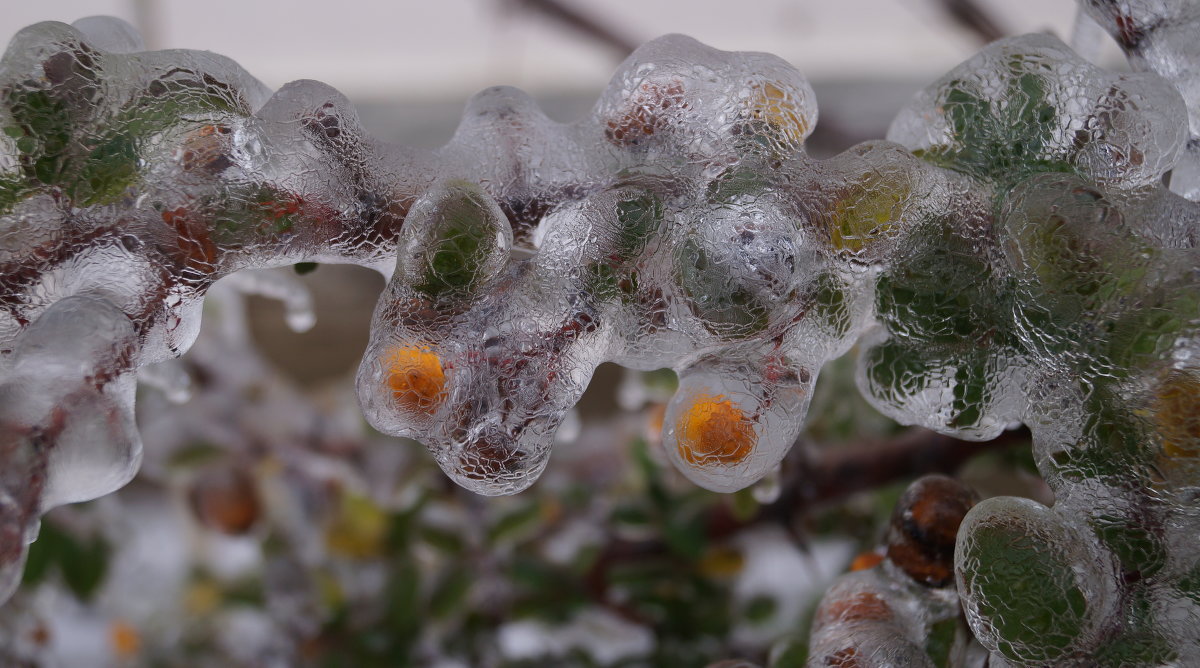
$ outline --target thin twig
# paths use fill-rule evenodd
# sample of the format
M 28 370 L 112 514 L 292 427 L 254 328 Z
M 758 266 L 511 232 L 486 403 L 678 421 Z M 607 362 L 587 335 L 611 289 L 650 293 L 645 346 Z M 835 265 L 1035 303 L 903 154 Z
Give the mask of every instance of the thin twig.
M 535 11 L 617 51 L 622 58 L 628 55 L 640 44 L 639 40 L 632 39 L 610 26 L 558 0 L 514 0 L 515 4 L 522 8 Z
M 1000 449 L 1028 441 L 1030 437 L 1027 428 L 1007 431 L 992 441 L 965 441 L 920 428 L 912 428 L 896 439 L 807 450 L 799 443 L 786 463 L 782 490 L 778 499 L 750 518 L 737 518 L 726 504 L 713 504 L 705 521 L 709 542 L 719 542 L 750 526 L 766 524 L 781 525 L 794 534 L 800 518 L 815 507 L 836 502 L 858 492 L 930 473 L 954 474 L 969 458 L 986 451 Z M 669 557 L 672 553 L 669 545 L 660 539 L 633 541 L 614 538 L 607 543 L 590 568 L 585 578 L 589 595 L 626 619 L 642 623 L 641 615 L 630 606 L 613 604 L 608 595 L 608 573 L 614 566 L 632 561 Z
M 1029 431 L 1024 428 L 1004 432 L 998 438 L 988 441 L 966 441 L 921 428 L 913 428 L 897 438 L 881 442 L 849 444 L 845 446 L 821 448 L 814 457 L 812 449 L 795 448 L 799 453 L 784 488 L 784 494 L 791 493 L 791 502 L 809 507 L 841 500 L 854 493 L 874 489 L 893 482 L 930 473 L 954 474 L 966 461 L 978 454 L 1029 440 Z
M 992 15 L 974 0 L 938 0 L 935 4 L 951 18 L 954 22 L 972 32 L 985 44 L 1005 37 L 1007 32 L 1001 28 Z

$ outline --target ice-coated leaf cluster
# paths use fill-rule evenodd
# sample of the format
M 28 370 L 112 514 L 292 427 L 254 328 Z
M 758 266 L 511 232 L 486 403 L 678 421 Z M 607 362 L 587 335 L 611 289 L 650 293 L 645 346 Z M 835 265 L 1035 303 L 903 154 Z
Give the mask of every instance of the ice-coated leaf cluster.
M 365 134 L 346 98 L 318 81 L 293 82 L 272 93 L 229 60 L 206 52 L 143 50 L 139 37 L 117 20 L 37 24 L 18 33 L 0 62 L 0 592 L 12 591 L 39 516 L 54 506 L 104 496 L 135 474 L 141 455 L 132 402 L 138 370 L 187 352 L 199 329 L 205 290 L 224 275 L 300 262 L 357 263 L 388 275 L 356 383 L 367 420 L 383 432 L 418 439 L 457 483 L 483 494 L 510 494 L 528 487 L 546 467 L 555 431 L 603 361 L 638 369 L 673 368 L 680 386 L 663 419 L 663 448 L 689 479 L 716 491 L 737 491 L 773 471 L 798 436 L 822 365 L 857 346 L 860 389 L 880 411 L 906 422 L 971 439 L 990 439 L 1017 422 L 1035 434 L 1035 460 L 1056 495 L 1054 506 L 994 497 L 973 506 L 958 531 L 953 577 L 901 576 L 896 569 L 855 575 L 832 594 L 818 645 L 883 666 L 952 617 L 957 599 L 927 593 L 956 583 L 968 624 L 997 665 L 1093 664 L 1098 656 L 1116 666 L 1200 662 L 1200 13 L 1193 3 L 1083 3 L 1128 51 L 1137 72 L 1115 74 L 1093 66 L 1050 35 L 1016 37 L 994 43 L 918 94 L 893 122 L 886 141 L 867 142 L 826 160 L 810 158 L 803 144 L 818 120 L 812 88 L 794 68 L 772 55 L 716 51 L 683 36 L 666 36 L 639 48 L 620 68 L 588 117 L 566 125 L 549 120 L 520 90 L 489 88 L 468 103 L 457 133 L 446 146 L 431 152 L 384 144 Z M 915 643 L 906 649 L 885 640 L 898 633 Z

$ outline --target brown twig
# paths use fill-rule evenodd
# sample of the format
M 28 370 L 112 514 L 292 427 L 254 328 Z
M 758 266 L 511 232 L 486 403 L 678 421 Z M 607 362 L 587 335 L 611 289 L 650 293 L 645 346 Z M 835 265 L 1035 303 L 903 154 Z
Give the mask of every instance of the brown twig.
M 793 531 L 801 517 L 815 507 L 840 501 L 855 493 L 930 473 L 954 474 L 966 461 L 983 452 L 1000 449 L 1028 441 L 1030 437 L 1027 428 L 1007 431 L 992 441 L 966 441 L 916 427 L 895 439 L 816 449 L 797 444 L 785 464 L 785 477 L 779 498 L 748 519 L 736 518 L 727 504 L 713 504 L 705 520 L 710 542 L 718 542 L 749 526 L 765 524 L 779 524 Z M 637 541 L 614 539 L 607 544 L 586 575 L 587 589 L 590 596 L 630 621 L 643 622 L 639 613 L 628 605 L 614 605 L 607 595 L 608 573 L 617 564 L 671 556 L 670 547 L 660 539 Z
M 558 0 L 512 0 L 516 6 L 537 12 L 598 42 L 618 52 L 622 58 L 628 55 L 640 44 L 639 40 L 632 39 L 600 21 Z
M 974 0 L 939 0 L 935 4 L 943 11 L 957 24 L 973 33 L 985 44 L 1005 37 L 1007 32 L 1001 28 L 992 15 L 982 7 Z
M 1024 428 L 1004 432 L 998 438 L 988 441 L 966 441 L 921 428 L 912 428 L 896 439 L 872 443 L 861 443 L 832 448 L 821 448 L 815 456 L 811 448 L 806 451 L 799 447 L 781 499 L 789 495 L 791 505 L 808 507 L 837 501 L 857 492 L 873 489 L 900 480 L 930 473 L 954 474 L 966 461 L 978 454 L 1029 440 L 1029 431 Z

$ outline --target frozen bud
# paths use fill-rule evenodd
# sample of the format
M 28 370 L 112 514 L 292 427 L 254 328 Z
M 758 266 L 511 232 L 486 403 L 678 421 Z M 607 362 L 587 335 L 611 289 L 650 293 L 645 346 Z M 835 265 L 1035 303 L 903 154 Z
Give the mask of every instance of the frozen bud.
M 917 582 L 932 587 L 942 587 L 953 582 L 954 548 L 959 526 L 963 518 L 976 501 L 975 495 L 968 487 L 949 477 L 938 475 L 928 475 L 917 480 L 908 487 L 897 503 L 892 515 L 887 534 L 887 557 Z
M 679 389 L 668 406 L 663 425 L 663 444 L 668 456 L 685 475 L 698 484 L 714 491 L 731 492 L 747 487 L 772 472 L 798 437 L 801 425 L 789 417 L 806 411 L 812 389 L 812 373 L 783 358 L 773 357 L 754 365 L 744 364 L 739 370 L 728 363 L 714 361 L 681 371 Z
M 434 187 L 415 203 L 405 221 L 398 250 L 397 277 L 417 293 L 430 299 L 458 300 L 470 298 L 486 283 L 497 276 L 507 263 L 512 244 L 512 233 L 507 220 L 495 201 L 477 185 L 463 181 L 448 181 Z
M 189 485 L 188 500 L 194 515 L 201 524 L 211 529 L 231 535 L 241 535 L 251 530 L 262 515 L 263 510 L 253 475 L 243 467 L 230 465 L 207 468 L 199 472 Z

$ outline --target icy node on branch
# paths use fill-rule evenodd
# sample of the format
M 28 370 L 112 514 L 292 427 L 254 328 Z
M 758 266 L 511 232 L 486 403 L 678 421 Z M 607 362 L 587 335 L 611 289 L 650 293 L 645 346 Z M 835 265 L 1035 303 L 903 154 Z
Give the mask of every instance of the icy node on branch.
M 141 444 L 133 418 L 134 378 L 130 370 L 134 346 L 134 331 L 128 317 L 106 300 L 71 295 L 56 302 L 12 341 L 12 365 L 0 384 L 0 456 L 4 457 L 0 484 L 0 598 L 9 596 L 23 566 L 27 543 L 36 535 L 39 515 L 61 504 L 90 500 L 116 491 L 134 477 L 141 459 Z
M 493 88 L 473 98 L 452 143 L 438 152 L 448 160 L 487 150 L 492 171 L 483 179 L 439 182 L 413 204 L 400 237 L 396 270 L 376 314 L 372 343 L 359 375 L 360 397 L 371 422 L 384 431 L 421 439 L 455 481 L 482 493 L 512 493 L 529 485 L 546 464 L 554 432 L 600 362 L 613 361 L 637 368 L 676 367 L 684 381 L 663 431 L 668 453 L 689 477 L 708 488 L 729 491 L 748 486 L 775 468 L 798 434 L 818 369 L 845 349 L 867 314 L 860 263 L 870 264 L 899 233 L 910 180 L 897 173 L 900 186 L 878 199 L 863 191 L 888 169 L 887 157 L 916 162 L 885 145 L 867 147 L 819 171 L 801 149 L 817 118 L 811 89 L 796 70 L 771 55 L 718 52 L 682 36 L 669 36 L 643 46 L 621 67 L 589 118 L 566 127 L 546 119 L 521 92 Z M 541 189 L 563 176 L 571 177 L 549 201 L 541 195 L 517 207 L 514 197 Z M 535 228 L 526 229 L 528 207 L 543 207 Z M 841 207 L 830 222 L 824 212 L 831 200 Z M 846 256 L 857 260 L 853 268 L 838 262 Z M 527 252 L 509 257 L 514 244 Z

